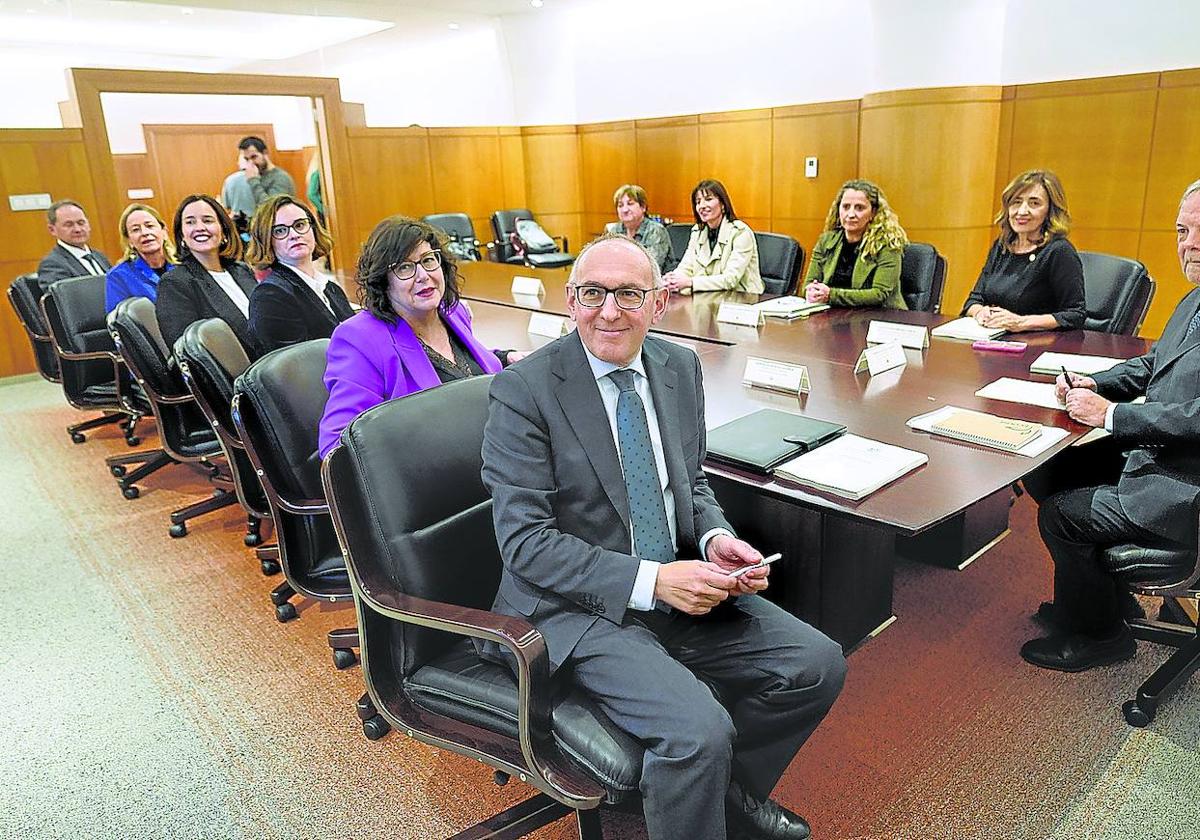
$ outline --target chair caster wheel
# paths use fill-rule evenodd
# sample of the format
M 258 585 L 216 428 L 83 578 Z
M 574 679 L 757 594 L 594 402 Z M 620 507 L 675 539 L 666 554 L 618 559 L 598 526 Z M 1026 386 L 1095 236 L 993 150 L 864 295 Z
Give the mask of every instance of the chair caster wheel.
M 390 725 L 381 715 L 377 715 L 362 722 L 363 735 L 369 740 L 376 741 L 380 739 L 390 731 Z
M 276 617 L 279 622 L 284 623 L 296 618 L 298 614 L 294 605 L 285 602 L 276 606 L 275 611 Z
M 509 774 L 499 770 L 495 770 L 493 774 L 493 781 L 498 786 L 504 786 L 509 782 L 510 778 Z
M 1145 707 L 1136 699 L 1125 702 L 1122 708 L 1123 713 L 1126 721 L 1129 725 L 1140 728 L 1148 726 L 1154 720 L 1156 709 L 1152 706 Z
M 127 487 L 123 488 L 122 493 L 125 499 L 131 500 L 136 499 L 140 496 L 140 490 L 135 484 Z M 180 534 L 180 537 L 187 533 L 185 529 L 184 534 Z
M 119 464 L 110 466 L 110 472 L 113 477 L 117 478 L 121 478 L 125 476 L 127 472 L 126 466 Z
M 77 444 L 81 444 L 86 441 L 86 437 L 83 433 L 77 432 L 72 432 L 71 435 L 71 439 L 73 443 Z
M 246 533 L 243 538 L 243 542 L 246 547 L 254 547 L 260 545 L 262 542 L 262 538 L 260 534 L 252 533 Z
M 127 436 L 125 439 L 128 446 L 130 447 L 134 447 L 138 446 L 141 442 L 141 438 L 137 436 Z
M 169 535 L 173 538 L 181 538 L 187 535 L 188 531 L 185 523 L 179 523 L 177 524 L 173 524 L 169 529 Z
M 335 649 L 331 652 L 336 670 L 344 670 L 350 668 L 357 662 L 357 658 L 353 650 L 345 649 Z
M 270 576 L 280 573 L 280 566 L 274 561 L 268 560 L 264 560 L 260 562 L 262 574 L 265 576 Z

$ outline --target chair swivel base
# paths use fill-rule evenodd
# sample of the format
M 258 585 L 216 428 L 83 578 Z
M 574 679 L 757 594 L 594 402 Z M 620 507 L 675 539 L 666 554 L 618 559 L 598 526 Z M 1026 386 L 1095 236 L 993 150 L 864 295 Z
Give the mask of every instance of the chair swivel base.
M 339 670 L 344 670 L 354 665 L 358 661 L 353 649 L 360 647 L 359 635 L 357 627 L 341 628 L 330 631 L 327 637 L 328 643 L 331 649 L 334 665 Z
M 67 431 L 73 443 L 81 444 L 86 441 L 85 431 L 108 425 L 120 423 L 123 427 L 127 442 L 130 446 L 139 444 L 141 440 L 132 435 L 138 419 L 125 413 L 117 411 L 118 412 L 105 412 L 100 416 L 68 426 Z
M 246 533 L 243 538 L 243 542 L 246 547 L 254 547 L 259 546 L 262 542 L 261 528 L 262 526 L 262 519 L 253 515 L 247 515 L 247 522 Z
M 575 811 L 544 793 L 539 793 L 453 836 L 448 840 L 478 840 L 482 838 L 502 838 L 508 840 L 524 837 L 538 829 L 574 813 L 578 824 L 578 837 L 582 840 L 602 840 L 603 833 L 598 809 Z
M 182 538 L 188 534 L 187 521 L 204 514 L 224 508 L 237 503 L 237 499 L 234 493 L 224 490 L 216 490 L 212 496 L 177 510 L 170 515 L 171 523 L 168 533 L 173 538 Z
M 255 557 L 259 560 L 262 573 L 265 576 L 271 576 L 277 574 L 281 571 L 279 563 L 279 547 L 277 543 L 264 546 L 260 545 L 255 547 Z
M 1127 723 L 1138 728 L 1147 726 L 1154 720 L 1159 706 L 1172 692 L 1200 667 L 1200 636 L 1194 628 L 1186 629 L 1158 622 L 1131 622 L 1134 637 L 1176 647 L 1174 652 L 1139 688 L 1136 697 L 1123 705 L 1122 710 Z
M 140 490 L 135 483 L 152 473 L 166 466 L 177 462 L 162 449 L 154 449 L 117 456 L 111 456 L 105 459 L 106 465 L 118 484 L 124 497 L 131 500 L 139 497 Z M 131 471 L 127 470 L 129 466 L 136 464 L 140 465 Z

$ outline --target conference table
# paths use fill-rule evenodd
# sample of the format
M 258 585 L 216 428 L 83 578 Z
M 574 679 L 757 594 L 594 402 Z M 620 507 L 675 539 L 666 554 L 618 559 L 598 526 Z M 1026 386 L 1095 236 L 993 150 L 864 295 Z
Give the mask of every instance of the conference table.
M 873 375 L 853 371 L 873 319 L 932 327 L 952 318 L 931 313 L 837 309 L 788 322 L 769 319 L 759 328 L 717 322 L 720 302 L 755 303 L 759 296 L 730 293 L 673 295 L 655 333 L 697 351 L 704 375 L 706 425 L 709 429 L 767 407 L 844 424 L 854 434 L 925 453 L 929 462 L 861 500 L 853 501 L 786 481 L 709 462 L 705 466 L 715 493 L 739 534 L 767 553 L 780 551 L 784 558 L 772 568 L 770 598 L 839 641 L 847 652 L 892 622 L 893 569 L 900 559 L 961 568 L 1006 535 L 1013 483 L 1090 430 L 1058 410 L 976 397 L 975 391 L 1001 377 L 1051 381 L 1029 371 L 1029 365 L 1043 350 L 1127 358 L 1146 352 L 1149 341 L 1088 331 L 1030 333 L 1019 336 L 1029 347 L 1021 354 L 976 351 L 969 342 L 932 337 L 926 350 L 905 349 L 906 366 Z M 542 270 L 492 263 L 463 264 L 462 292 L 474 312 L 476 331 L 490 346 L 529 350 L 553 339 L 529 333 L 533 312 L 566 317 L 566 270 Z M 1065 429 L 1066 438 L 1033 458 L 911 430 L 904 421 L 948 404 Z M 808 394 L 785 393 L 742 384 L 750 356 L 807 366 L 811 384 Z M 539 278 L 546 293 L 533 298 L 511 293 L 514 275 Z

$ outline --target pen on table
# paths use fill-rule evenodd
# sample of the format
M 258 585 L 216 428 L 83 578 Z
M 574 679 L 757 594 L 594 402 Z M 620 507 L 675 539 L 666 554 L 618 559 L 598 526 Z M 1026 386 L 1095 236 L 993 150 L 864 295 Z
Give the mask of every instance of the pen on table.
M 1070 374 L 1066 368 L 1064 364 L 1062 367 L 1062 371 L 1065 383 L 1069 392 L 1073 385 Z M 1065 403 L 1065 394 L 1064 396 L 1064 405 Z

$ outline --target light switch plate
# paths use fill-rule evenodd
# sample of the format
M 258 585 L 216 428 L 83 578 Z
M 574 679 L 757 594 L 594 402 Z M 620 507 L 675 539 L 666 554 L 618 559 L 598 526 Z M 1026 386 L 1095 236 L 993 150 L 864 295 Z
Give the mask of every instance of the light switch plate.
M 818 171 L 818 158 L 814 156 L 805 157 L 805 178 L 813 178 L 817 177 Z

